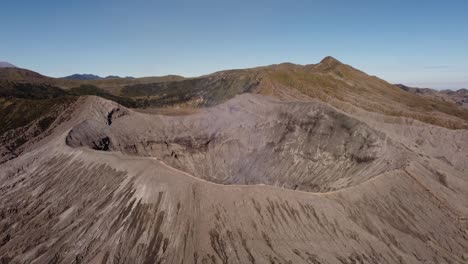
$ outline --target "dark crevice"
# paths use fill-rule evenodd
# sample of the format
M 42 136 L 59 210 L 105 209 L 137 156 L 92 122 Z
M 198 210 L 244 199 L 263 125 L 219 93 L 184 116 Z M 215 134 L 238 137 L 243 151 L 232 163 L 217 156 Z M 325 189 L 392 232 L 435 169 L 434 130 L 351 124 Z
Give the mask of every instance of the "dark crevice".
M 92 149 L 104 151 L 108 151 L 110 150 L 110 146 L 111 142 L 109 137 L 105 137 L 101 139 L 96 143 L 95 141 L 94 146 L 94 148 Z
M 114 108 L 116 109 L 112 109 L 111 112 L 108 113 L 107 118 L 107 124 L 110 126 L 112 123 L 113 114 L 120 111 L 120 108 Z

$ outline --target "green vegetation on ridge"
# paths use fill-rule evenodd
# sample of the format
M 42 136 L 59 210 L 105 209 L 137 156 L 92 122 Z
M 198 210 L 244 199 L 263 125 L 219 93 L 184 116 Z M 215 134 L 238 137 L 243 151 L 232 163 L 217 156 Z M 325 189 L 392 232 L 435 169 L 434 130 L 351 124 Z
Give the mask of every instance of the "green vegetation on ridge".
M 376 77 L 370 76 L 329 56 L 318 64 L 298 65 L 287 63 L 249 69 L 217 72 L 210 75 L 187 79 L 175 75 L 132 79 L 107 79 L 80 81 L 50 78 L 22 69 L 0 70 L 0 75 L 16 74 L 12 81 L 7 78 L 0 82 L 0 97 L 11 98 L 36 99 L 91 95 L 99 96 L 131 108 L 160 108 L 177 106 L 200 107 L 214 106 L 242 93 L 258 93 L 281 97 L 286 93 L 294 97 L 300 95 L 320 100 L 345 111 L 350 111 L 349 105 L 369 111 L 395 117 L 404 117 L 452 129 L 468 128 L 468 111 L 452 103 L 434 98 L 423 97 L 407 92 Z M 21 80 L 14 80 L 19 75 Z

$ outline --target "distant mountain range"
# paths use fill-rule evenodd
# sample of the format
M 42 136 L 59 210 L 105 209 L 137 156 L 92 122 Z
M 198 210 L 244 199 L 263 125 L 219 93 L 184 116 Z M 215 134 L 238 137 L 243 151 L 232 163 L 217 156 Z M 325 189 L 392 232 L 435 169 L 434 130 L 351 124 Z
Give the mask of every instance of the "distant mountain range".
M 114 79 L 136 79 L 133 77 L 128 76 L 126 77 L 122 77 L 115 75 L 111 75 L 104 77 L 92 74 L 74 74 L 62 78 L 60 79 L 73 80 L 80 81 L 91 80 Z M 25 69 L 24 71 L 18 72 L 11 72 L 8 74 L 12 75 L 16 75 L 16 80 L 20 77 L 31 77 L 33 74 L 35 78 L 42 77 L 46 77 L 39 74 Z M 8 62 L 4 61 L 0 61 L 0 68 L 15 68 L 19 69 L 14 65 Z M 1 76 L 2 74 L 0 74 L 1 79 L 11 79 L 12 76 L 5 76 Z M 3 73 L 3 75 L 5 75 L 5 73 Z M 22 76 L 26 74 L 26 76 Z
M 63 79 L 72 80 L 92 80 L 111 79 L 119 79 L 124 78 L 128 79 L 132 79 L 135 77 L 122 77 L 114 75 L 110 75 L 105 77 L 97 76 L 99 75 L 89 74 L 74 74 L 69 76 L 63 77 Z
M 0 61 L 0 68 L 16 68 L 16 66 L 10 63 L 6 62 Z
M 463 91 L 448 95 L 428 96 L 402 88 L 366 74 L 331 57 L 327 57 L 317 64 L 300 65 L 289 63 L 284 63 L 254 68 L 222 71 L 194 78 L 187 78 L 172 75 L 155 77 L 129 78 L 120 78 L 116 76 L 102 77 L 90 74 L 78 74 L 62 78 L 52 78 L 22 68 L 0 68 L 0 84 L 4 83 L 9 92 L 14 85 L 10 82 L 20 83 L 24 86 L 29 83 L 28 89 L 32 91 L 36 90 L 36 86 L 47 85 L 66 90 L 69 95 L 97 95 L 115 101 L 128 107 L 137 108 L 180 106 L 206 107 L 216 105 L 242 93 L 252 92 L 281 97 L 295 97 L 299 99 L 305 96 L 340 105 L 350 105 L 380 113 L 407 117 L 437 125 L 452 128 L 463 128 L 468 127 L 468 114 L 465 107 L 466 103 Z M 432 115 L 431 111 L 438 111 L 455 118 L 449 121 Z M 363 95 L 373 96 L 371 101 Z M 459 119 L 467 120 L 467 123 L 459 122 Z M 294 94 L 294 90 L 299 91 L 301 95 Z M 456 95 L 457 99 L 450 99 Z M 400 109 L 407 109 L 403 113 Z
M 429 88 L 425 88 L 411 87 L 401 84 L 395 84 L 401 89 L 414 94 L 430 98 L 436 98 L 445 101 L 451 102 L 468 109 L 468 89 L 451 90 L 449 89 L 441 90 L 437 90 Z

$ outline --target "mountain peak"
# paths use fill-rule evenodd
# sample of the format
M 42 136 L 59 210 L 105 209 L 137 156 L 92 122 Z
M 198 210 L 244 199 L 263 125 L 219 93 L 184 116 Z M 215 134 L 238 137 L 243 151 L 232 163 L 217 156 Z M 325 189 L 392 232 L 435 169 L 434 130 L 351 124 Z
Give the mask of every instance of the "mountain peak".
M 16 66 L 10 63 L 6 62 L 0 61 L 0 68 L 16 68 Z
M 69 76 L 63 77 L 63 79 L 74 80 L 97 80 L 102 79 L 102 77 L 92 74 L 74 74 Z
M 320 63 L 321 64 L 329 66 L 342 64 L 342 63 L 333 57 L 332 56 L 328 56 L 323 59 L 322 60 Z

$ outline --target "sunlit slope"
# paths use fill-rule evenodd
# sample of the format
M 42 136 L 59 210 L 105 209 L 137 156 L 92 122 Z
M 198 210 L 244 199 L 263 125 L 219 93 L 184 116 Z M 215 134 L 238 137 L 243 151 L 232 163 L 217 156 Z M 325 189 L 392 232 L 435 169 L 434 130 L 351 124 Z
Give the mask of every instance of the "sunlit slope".
M 347 103 L 365 110 L 392 116 L 412 118 L 423 122 L 450 128 L 468 128 L 468 111 L 454 104 L 433 98 L 424 98 L 407 92 L 383 80 L 360 71 L 342 63 L 331 57 L 327 57 L 318 64 L 302 66 L 284 64 L 265 68 L 266 75 L 273 80 L 270 84 L 277 84 L 297 90 L 304 94 L 331 104 L 339 108 L 347 108 L 343 103 Z

